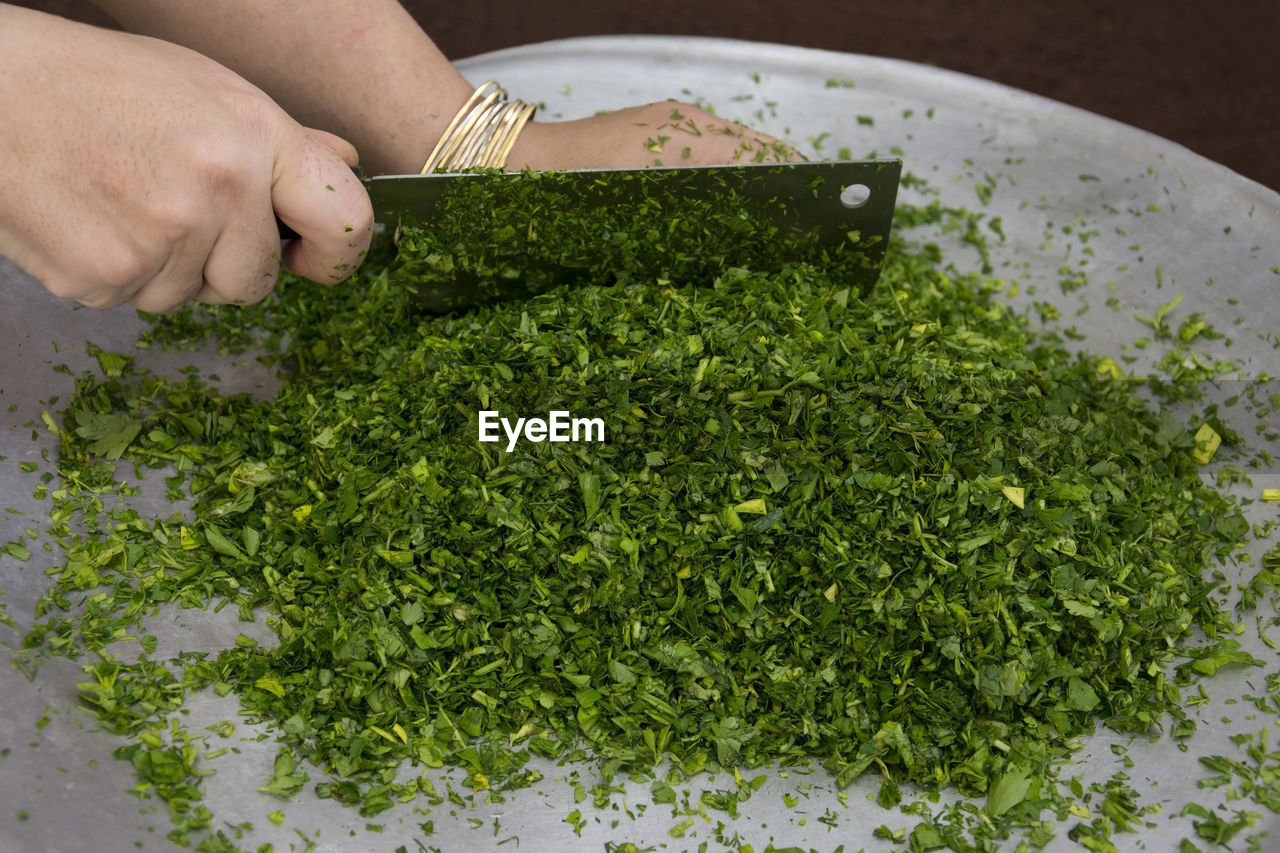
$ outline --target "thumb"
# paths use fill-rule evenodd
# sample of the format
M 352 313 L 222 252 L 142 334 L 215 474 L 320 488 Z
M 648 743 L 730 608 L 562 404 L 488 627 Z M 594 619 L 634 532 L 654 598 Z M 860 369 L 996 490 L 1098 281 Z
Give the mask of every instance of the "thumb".
M 345 139 L 327 131 L 316 128 L 306 128 L 307 133 L 323 144 L 335 153 L 349 166 L 353 167 L 359 165 L 359 156 L 354 146 Z
M 272 201 L 277 217 L 300 235 L 285 248 L 284 263 L 297 274 L 322 284 L 332 284 L 345 279 L 360 265 L 371 239 L 373 227 L 373 209 L 363 184 L 351 171 L 349 162 L 355 160 L 355 149 L 339 137 L 319 131 L 303 131 L 284 142 L 276 157 L 273 172 Z

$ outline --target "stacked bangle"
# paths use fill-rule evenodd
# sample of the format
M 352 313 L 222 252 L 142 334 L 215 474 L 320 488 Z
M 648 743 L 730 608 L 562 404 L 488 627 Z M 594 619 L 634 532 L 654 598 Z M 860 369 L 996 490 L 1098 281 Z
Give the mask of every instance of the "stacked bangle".
M 504 167 L 519 134 L 535 113 L 537 106 L 518 99 L 509 100 L 507 92 L 492 79 L 477 88 L 453 118 L 423 166 L 421 174 L 439 171 L 454 172 L 476 167 L 500 169 Z

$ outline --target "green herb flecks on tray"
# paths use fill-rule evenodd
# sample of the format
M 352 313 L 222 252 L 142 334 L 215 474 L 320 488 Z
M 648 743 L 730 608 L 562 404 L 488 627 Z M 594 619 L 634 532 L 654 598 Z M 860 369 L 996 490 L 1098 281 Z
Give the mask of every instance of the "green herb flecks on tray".
M 787 262 L 768 269 L 725 268 L 700 281 L 633 270 L 616 286 L 574 286 L 447 316 L 424 316 L 408 283 L 432 260 L 422 231 L 405 232 L 400 261 L 330 291 L 292 282 L 264 308 L 205 312 L 232 341 L 256 325 L 283 345 L 287 382 L 271 402 L 224 396 L 194 375 L 172 381 L 114 361 L 122 376 L 82 377 L 61 427 L 62 525 L 80 508 L 102 532 L 74 543 L 25 642 L 33 653 L 111 652 L 112 633 L 166 602 L 199 607 L 224 602 L 267 615 L 279 646 L 244 641 L 175 662 L 91 663 L 85 698 L 115 730 L 134 734 L 160 724 L 188 691 L 212 686 L 278 726 L 285 746 L 267 788 L 287 795 L 306 783 L 303 758 L 329 776 L 315 790 L 374 816 L 414 791 L 391 780 L 400 762 L 461 766 L 476 789 L 531 782 L 528 756 L 591 758 L 611 774 L 669 763 L 679 773 L 819 760 L 842 785 L 871 770 L 902 784 L 949 785 L 986 798 L 986 820 L 1019 820 L 1043 773 L 1100 719 L 1120 731 L 1189 730 L 1176 683 L 1253 659 L 1219 638 L 1232 630 L 1207 570 L 1249 533 L 1237 510 L 1199 478 L 1194 427 L 1148 409 L 1125 379 L 1035 333 L 994 298 L 1000 285 L 947 267 L 935 246 L 893 243 L 878 287 L 865 295 L 847 285 L 838 266 Z M 196 501 L 193 517 L 148 521 L 125 512 L 94 516 L 117 456 L 145 467 L 178 464 Z M 478 443 L 478 409 L 524 414 L 561 410 L 605 420 L 605 444 Z M 151 343 L 192 335 L 191 313 L 160 321 Z M 902 209 L 900 223 L 937 219 L 941 211 Z M 106 589 L 83 613 L 71 605 Z M 1193 630 L 1209 638 L 1180 649 Z

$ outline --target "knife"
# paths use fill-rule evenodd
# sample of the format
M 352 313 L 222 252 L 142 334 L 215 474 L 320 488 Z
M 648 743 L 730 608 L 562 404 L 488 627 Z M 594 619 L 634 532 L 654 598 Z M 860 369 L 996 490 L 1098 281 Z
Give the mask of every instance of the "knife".
M 415 264 L 412 285 L 424 310 L 445 313 L 498 299 L 526 297 L 559 284 L 601 280 L 609 276 L 695 279 L 716 274 L 727 266 L 768 267 L 786 263 L 840 260 L 850 286 L 865 291 L 877 278 L 891 227 L 901 169 L 900 159 L 553 171 L 435 173 L 424 175 L 382 175 L 364 179 L 378 223 L 390 230 L 411 232 L 413 255 L 429 262 Z M 631 230 L 644 230 L 646 240 L 626 239 Z

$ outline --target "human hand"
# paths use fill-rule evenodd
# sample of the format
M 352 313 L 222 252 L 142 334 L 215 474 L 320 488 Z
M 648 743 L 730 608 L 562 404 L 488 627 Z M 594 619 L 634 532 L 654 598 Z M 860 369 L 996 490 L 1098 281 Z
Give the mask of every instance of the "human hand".
M 774 137 L 718 117 L 701 108 L 683 102 L 667 101 L 623 109 L 568 122 L 534 123 L 526 126 L 509 159 L 508 168 L 558 169 L 579 168 L 614 168 L 796 161 L 801 157 L 794 149 Z
M 152 39 L 93 28 L 0 3 L 0 113 L 0 148 L 7 160 L 0 174 L 0 251 L 56 294 L 99 309 L 128 302 L 148 312 L 170 311 L 193 299 L 209 303 L 256 302 L 268 294 L 277 280 L 281 259 L 276 215 L 302 236 L 285 247 L 283 262 L 304 277 L 327 284 L 343 280 L 359 265 L 372 234 L 372 212 L 365 189 L 348 168 L 357 161 L 354 148 L 334 135 L 302 127 L 258 89 L 217 63 L 185 48 Z

